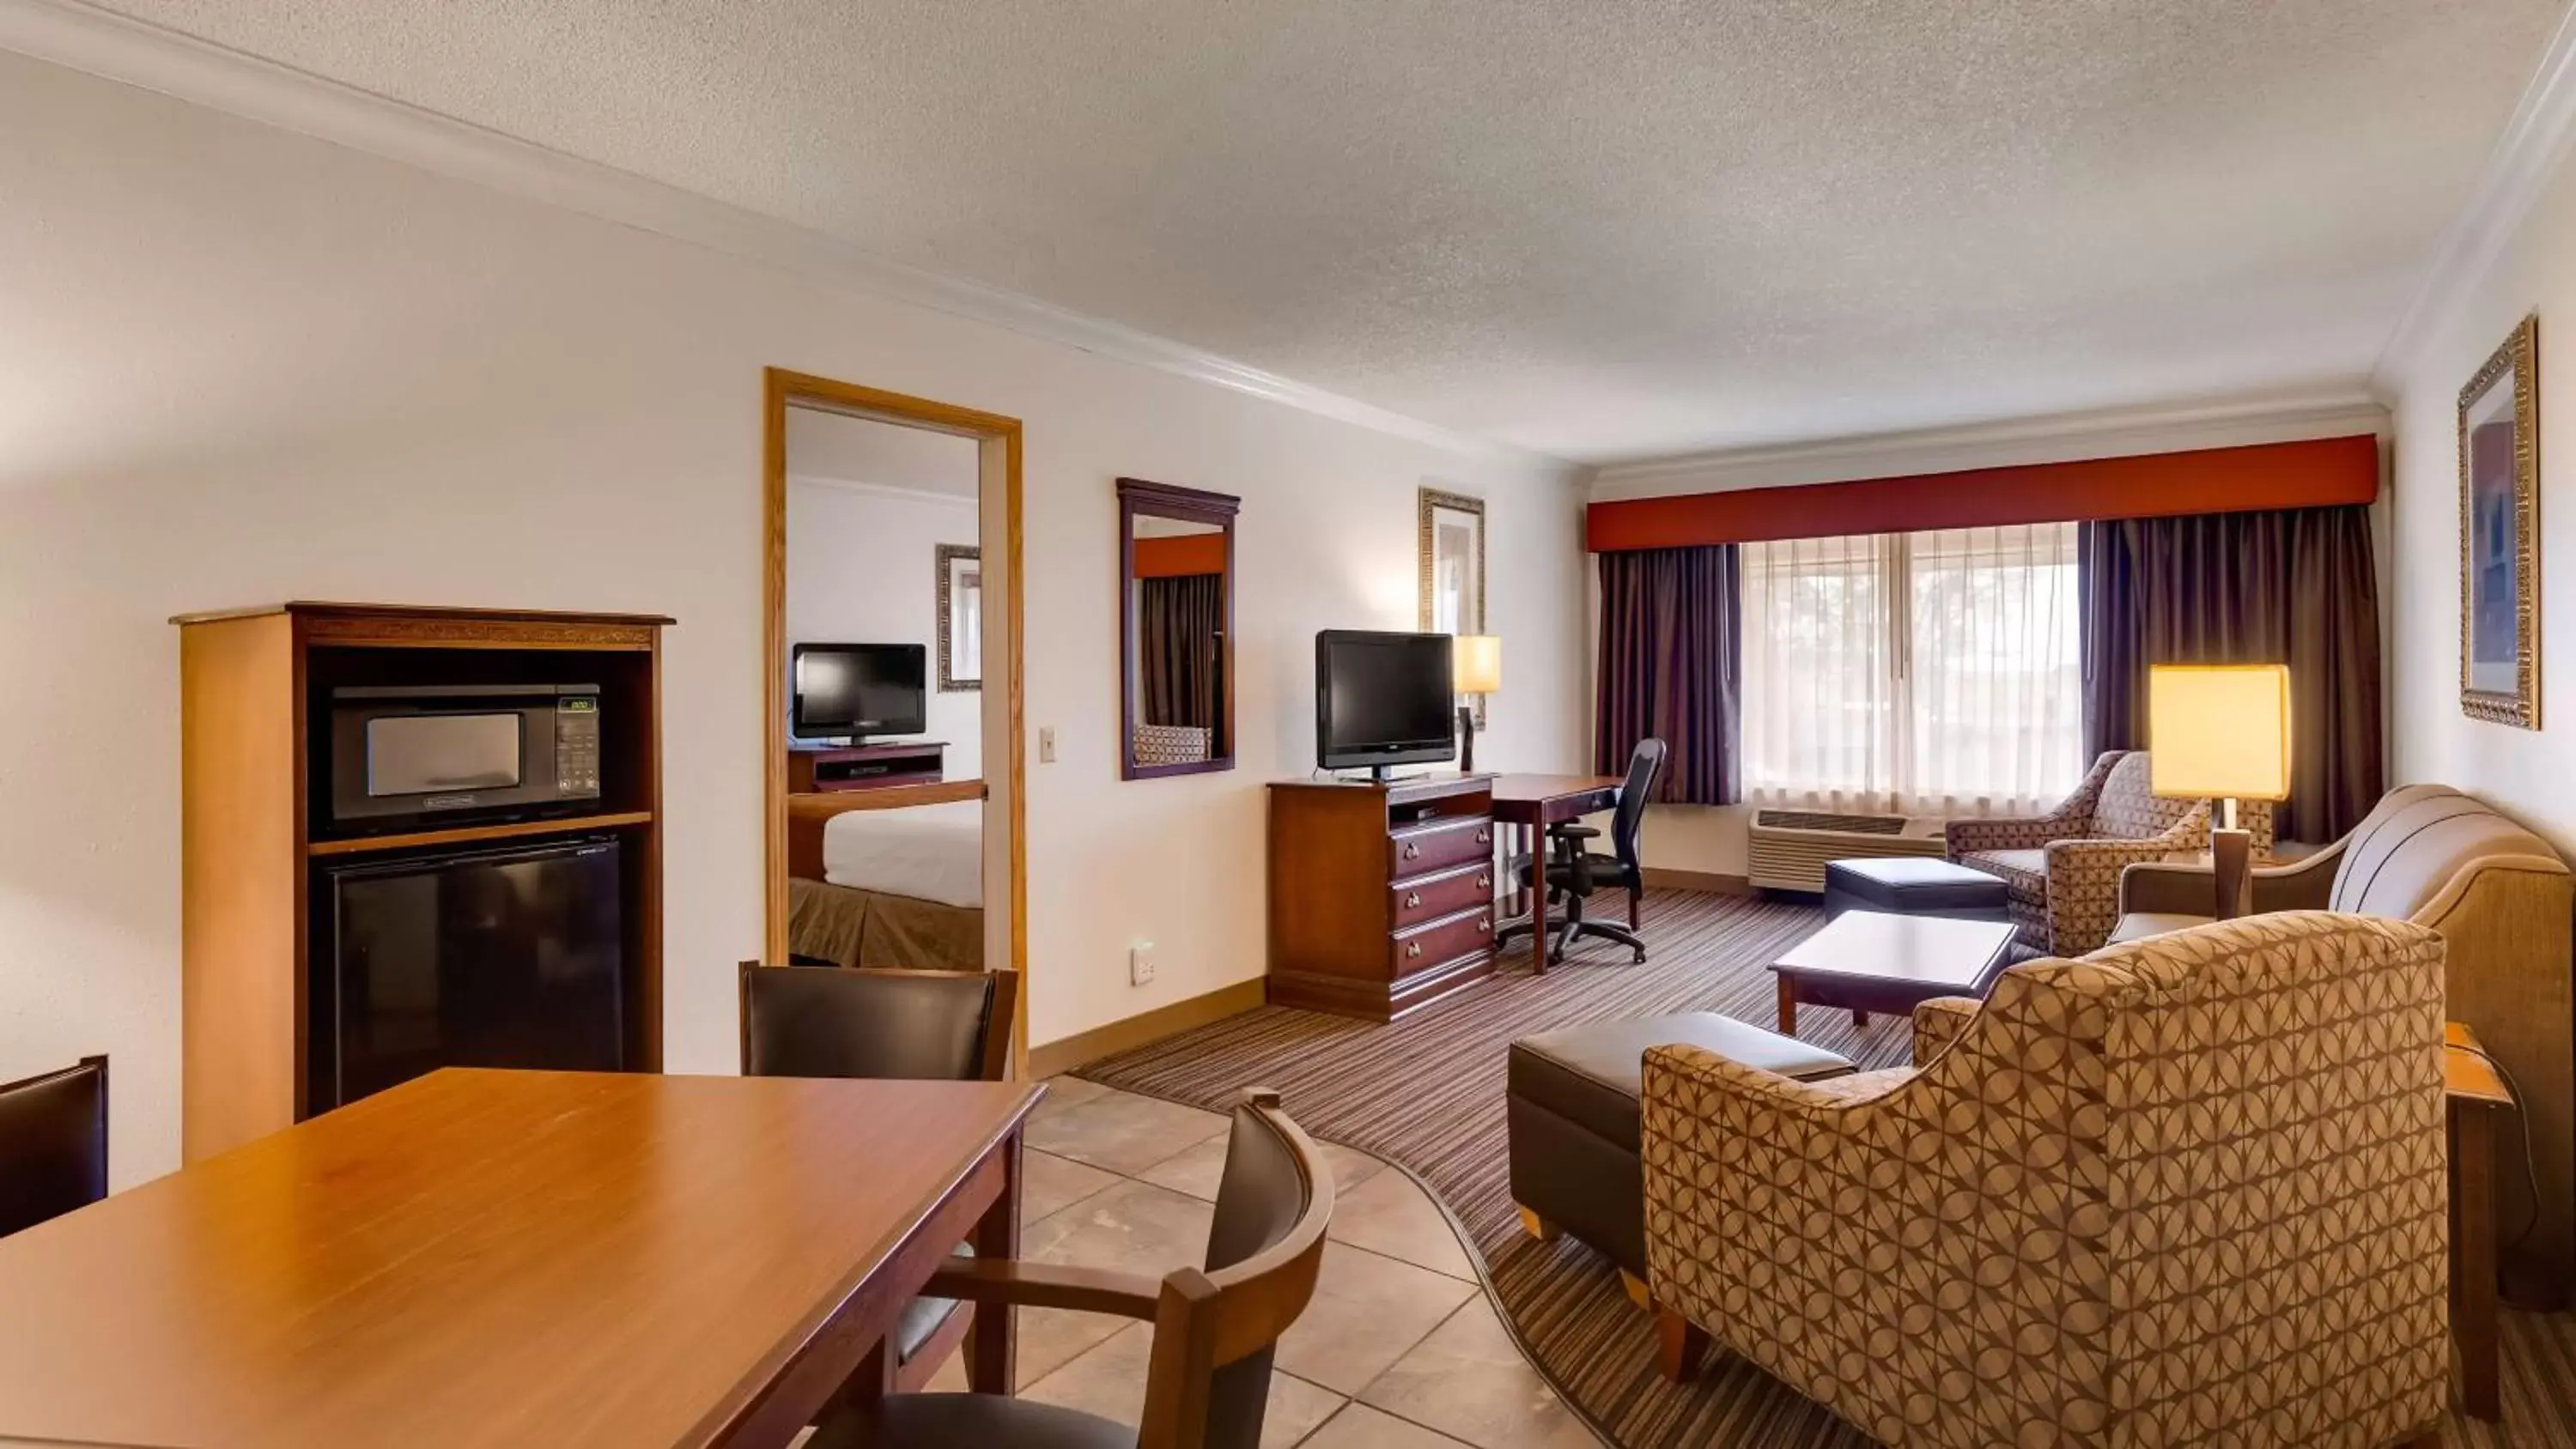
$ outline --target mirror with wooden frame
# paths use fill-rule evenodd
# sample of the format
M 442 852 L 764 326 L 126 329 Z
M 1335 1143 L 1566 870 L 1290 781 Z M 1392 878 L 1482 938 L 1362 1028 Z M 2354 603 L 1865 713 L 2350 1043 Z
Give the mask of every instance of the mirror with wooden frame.
M 1488 634 L 1485 592 L 1485 503 L 1479 498 L 1426 487 L 1418 491 L 1419 629 L 1461 637 Z M 1482 693 L 1460 697 L 1472 709 L 1475 726 L 1481 730 L 1487 723 L 1486 698 Z
M 1122 477 L 1117 483 L 1120 505 L 1122 657 L 1122 776 L 1128 780 L 1231 769 L 1234 763 L 1233 651 L 1232 647 L 1234 524 L 1241 500 L 1233 496 Z

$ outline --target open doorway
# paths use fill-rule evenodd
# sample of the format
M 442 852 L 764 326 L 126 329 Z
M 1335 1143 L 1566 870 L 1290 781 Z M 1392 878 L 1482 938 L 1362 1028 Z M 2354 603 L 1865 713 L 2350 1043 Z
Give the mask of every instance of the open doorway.
M 952 970 L 1013 967 L 1027 992 L 1020 589 L 1021 425 L 1016 419 L 775 369 L 767 372 L 764 752 L 768 824 L 766 961 Z M 1026 999 L 1014 1014 L 1025 1055 Z

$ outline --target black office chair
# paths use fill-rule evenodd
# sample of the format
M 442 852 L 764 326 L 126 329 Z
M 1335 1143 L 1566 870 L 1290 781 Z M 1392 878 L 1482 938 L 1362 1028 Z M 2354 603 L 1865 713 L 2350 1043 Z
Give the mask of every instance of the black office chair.
M 0 1236 L 6 1236 L 103 1199 L 108 1193 L 108 1057 L 87 1057 L 72 1067 L 0 1086 Z
M 748 1076 L 937 1080 L 1002 1080 L 1009 1070 L 1017 972 L 913 971 L 800 966 L 772 967 L 744 961 L 740 976 L 742 1072 Z M 879 1381 L 886 1392 L 917 1392 L 965 1337 L 972 1316 L 952 1299 L 921 1297 L 905 1307 L 890 1337 L 893 1352 L 879 1357 Z
M 1112 1314 L 1155 1324 L 1139 1430 L 1066 1407 L 996 1394 L 898 1394 L 853 1407 L 820 1427 L 806 1449 L 1134 1449 L 1139 1444 L 1255 1449 L 1261 1441 L 1276 1341 L 1301 1315 L 1313 1292 L 1334 1202 L 1333 1179 L 1310 1139 L 1281 1111 L 1277 1093 L 1251 1088 L 1236 1109 L 1203 1268 L 1179 1267 L 1163 1276 L 1027 1262 L 952 1261 L 931 1278 L 930 1290 L 988 1302 Z
M 1498 944 L 1526 931 L 1544 929 L 1556 935 L 1548 960 L 1561 965 L 1572 942 L 1583 937 L 1597 937 L 1629 945 L 1637 962 L 1645 960 L 1646 946 L 1637 934 L 1643 888 L 1640 841 L 1644 808 L 1667 757 L 1667 747 L 1661 739 L 1647 738 L 1635 745 L 1625 780 L 1619 789 L 1610 832 L 1613 856 L 1590 853 L 1584 843 L 1601 837 L 1598 830 L 1568 821 L 1548 828 L 1550 855 L 1544 866 L 1544 903 L 1525 921 L 1510 923 L 1497 937 Z M 1628 925 L 1585 917 L 1586 901 L 1597 888 L 1620 887 L 1628 893 Z M 1515 856 L 1509 868 L 1537 894 L 1540 882 L 1532 856 Z M 1562 906 L 1561 914 L 1548 915 L 1545 908 Z

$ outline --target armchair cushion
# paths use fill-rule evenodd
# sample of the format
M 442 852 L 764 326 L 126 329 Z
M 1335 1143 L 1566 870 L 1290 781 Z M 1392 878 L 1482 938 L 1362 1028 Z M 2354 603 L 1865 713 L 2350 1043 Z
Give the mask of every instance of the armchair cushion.
M 1878 1440 L 1926 1449 L 2236 1442 L 2390 1444 L 2440 1420 L 2448 1393 L 2441 940 L 2408 924 L 2296 912 L 2229 922 L 2076 961 L 2044 960 L 2011 970 L 1948 1046 L 1917 1069 L 1802 1085 L 1687 1047 L 1656 1047 L 1645 1055 L 1642 1104 L 1649 1280 L 1653 1298 Z

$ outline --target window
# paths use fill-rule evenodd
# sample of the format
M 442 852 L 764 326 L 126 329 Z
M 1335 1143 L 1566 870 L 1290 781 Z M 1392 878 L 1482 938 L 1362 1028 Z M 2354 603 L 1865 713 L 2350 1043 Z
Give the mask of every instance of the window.
M 2053 803 L 2080 778 L 2082 741 L 2076 525 L 2067 523 L 1755 543 L 1741 546 L 1743 762 L 1745 797 L 1754 803 L 1845 810 L 1967 815 L 2027 811 Z

